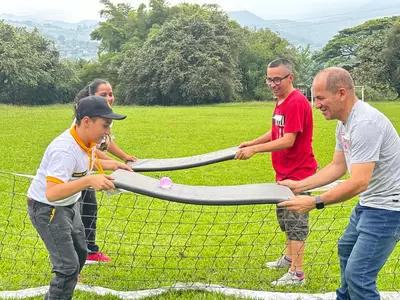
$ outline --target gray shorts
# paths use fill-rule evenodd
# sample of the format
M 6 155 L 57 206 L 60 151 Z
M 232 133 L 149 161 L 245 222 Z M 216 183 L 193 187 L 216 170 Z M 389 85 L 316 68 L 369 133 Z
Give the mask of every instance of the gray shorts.
M 72 299 L 75 287 L 77 283 L 77 277 L 85 263 L 87 255 L 87 250 L 83 225 L 81 219 L 79 202 L 68 206 L 53 206 L 30 199 L 28 199 L 28 211 L 31 221 L 44 243 L 50 255 L 50 259 L 53 266 L 52 271 L 56 274 L 51 281 L 49 289 L 45 299 Z
M 281 230 L 287 234 L 289 240 L 303 241 L 307 238 L 309 229 L 308 223 L 309 217 L 309 213 L 302 214 L 292 211 L 287 210 L 286 207 L 277 207 L 276 211 L 277 217 L 278 222 Z M 306 193 L 302 193 L 302 195 L 311 195 L 311 193 L 307 192 Z

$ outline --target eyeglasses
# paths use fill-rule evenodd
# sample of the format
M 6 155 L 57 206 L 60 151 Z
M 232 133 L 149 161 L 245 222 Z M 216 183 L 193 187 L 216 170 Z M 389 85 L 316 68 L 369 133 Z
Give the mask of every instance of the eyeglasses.
M 276 77 L 272 78 L 268 77 L 266 78 L 266 82 L 267 84 L 271 84 L 274 83 L 276 85 L 280 85 L 282 81 L 283 80 L 287 78 L 291 75 L 291 73 L 283 77 Z

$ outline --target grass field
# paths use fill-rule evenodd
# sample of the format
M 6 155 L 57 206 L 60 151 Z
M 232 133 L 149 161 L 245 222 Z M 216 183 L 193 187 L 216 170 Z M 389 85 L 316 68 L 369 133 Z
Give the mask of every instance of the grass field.
M 82 283 L 110 288 L 121 291 L 130 291 L 168 286 L 177 283 L 209 283 L 240 288 L 271 291 L 321 293 L 334 291 L 339 286 L 339 269 L 336 251 L 336 243 L 346 224 L 355 199 L 344 204 L 329 207 L 323 211 L 312 211 L 310 222 L 310 235 L 307 241 L 305 264 L 307 282 L 306 286 L 289 289 L 272 287 L 270 283 L 283 273 L 262 268 L 266 261 L 274 260 L 284 252 L 284 236 L 279 231 L 273 205 L 227 207 L 210 207 L 179 204 L 132 194 L 126 194 L 110 197 L 98 194 L 99 203 L 98 242 L 102 249 L 113 258 L 113 263 L 84 267 L 82 274 L 84 278 Z M 259 136 L 269 129 L 273 106 L 269 103 L 236 103 L 212 106 L 195 107 L 116 107 L 114 111 L 128 115 L 127 120 L 115 122 L 113 129 L 117 144 L 127 152 L 141 158 L 163 158 L 195 155 L 231 147 Z M 48 285 L 51 277 L 48 255 L 26 215 L 26 201 L 24 196 L 30 180 L 5 174 L 0 174 L 0 283 L 0 291 Z M 55 137 L 71 125 L 72 109 L 68 106 L 36 107 L 0 106 L 2 171 L 34 175 L 46 147 Z M 232 185 L 275 181 L 269 154 L 260 154 L 247 161 L 231 161 L 189 170 L 147 174 L 154 177 L 169 176 L 175 182 L 192 185 Z M 319 111 L 315 111 L 314 150 L 319 164 L 324 167 L 331 159 L 334 150 L 336 121 L 325 121 Z M 396 275 L 400 270 L 400 250 L 398 246 L 381 273 L 378 282 L 379 289 L 383 291 L 400 290 L 400 284 Z M 230 297 L 202 292 L 171 292 L 163 296 L 155 296 L 147 299 L 234 299 Z M 400 133 L 400 103 L 373 103 L 377 108 L 387 115 Z M 75 299 L 118 299 L 111 296 L 101 297 L 77 291 Z

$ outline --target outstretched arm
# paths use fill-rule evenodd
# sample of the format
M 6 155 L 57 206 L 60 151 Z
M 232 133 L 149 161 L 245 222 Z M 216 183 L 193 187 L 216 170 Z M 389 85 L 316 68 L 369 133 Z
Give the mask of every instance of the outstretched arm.
M 320 195 L 322 202 L 326 205 L 343 202 L 354 197 L 367 189 L 375 167 L 375 162 L 352 164 L 351 167 L 351 177 L 328 191 Z M 298 196 L 278 204 L 278 206 L 285 207 L 289 210 L 295 211 L 299 213 L 306 213 L 315 208 L 316 206 L 316 201 L 314 197 L 308 196 Z
M 136 157 L 127 154 L 121 149 L 119 147 L 115 142 L 111 140 L 110 145 L 108 148 L 108 151 L 112 154 L 119 158 L 125 162 L 130 161 L 136 161 Z
M 268 142 L 258 144 L 241 149 L 236 153 L 235 159 L 245 160 L 253 156 L 254 154 L 264 152 L 273 152 L 282 150 L 288 148 L 292 147 L 296 139 L 297 133 L 285 133 L 284 136 L 276 140 Z
M 344 152 L 340 151 L 335 151 L 332 162 L 325 167 L 314 175 L 307 178 L 303 180 L 299 181 L 285 180 L 277 183 L 281 185 L 288 186 L 292 190 L 294 194 L 299 194 L 304 191 L 306 191 L 326 185 L 334 182 L 346 174 L 347 170 L 346 161 L 345 162 Z
M 239 145 L 239 148 L 247 147 L 256 145 L 269 142 L 271 141 L 271 130 L 268 131 L 268 132 L 261 136 L 251 141 L 244 142 Z
M 97 149 L 96 150 L 96 155 L 97 155 L 99 159 L 106 160 L 112 160 L 114 159 L 110 157 L 102 151 Z
M 107 175 L 100 174 L 98 175 L 94 175 L 86 176 L 80 179 L 72 181 L 66 182 L 58 181 L 60 182 L 48 181 L 46 187 L 46 197 L 49 202 L 52 202 L 65 199 L 89 187 L 91 187 L 97 190 L 105 190 L 114 189 L 115 187 L 111 180 L 112 180 L 111 176 Z

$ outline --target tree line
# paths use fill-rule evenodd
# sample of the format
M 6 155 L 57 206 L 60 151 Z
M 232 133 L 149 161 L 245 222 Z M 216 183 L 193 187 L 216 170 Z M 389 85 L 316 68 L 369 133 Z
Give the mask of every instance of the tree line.
M 366 98 L 371 100 L 400 98 L 400 51 L 398 47 L 400 40 L 400 17 L 384 18 L 368 21 L 358 26 L 342 30 L 328 42 L 321 51 L 314 52 L 308 47 L 296 47 L 276 33 L 266 29 L 254 29 L 242 27 L 216 5 L 180 4 L 172 7 L 164 0 L 151 0 L 148 8 L 144 3 L 135 9 L 128 4 L 114 4 L 109 0 L 100 0 L 104 7 L 100 13 L 103 20 L 91 34 L 91 38 L 100 42 L 98 62 L 82 60 L 74 61 L 62 60 L 53 42 L 42 37 L 37 30 L 29 31 L 0 22 L 0 103 L 22 105 L 40 105 L 71 102 L 78 90 L 95 78 L 103 78 L 113 83 L 118 102 L 127 105 L 195 105 L 237 101 L 272 100 L 272 95 L 265 84 L 265 70 L 268 62 L 278 57 L 291 59 L 295 65 L 295 85 L 305 89 L 309 88 L 316 73 L 327 66 L 342 66 L 350 71 L 358 84 L 366 86 Z

